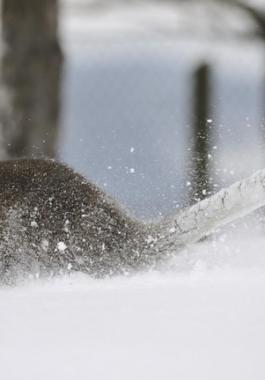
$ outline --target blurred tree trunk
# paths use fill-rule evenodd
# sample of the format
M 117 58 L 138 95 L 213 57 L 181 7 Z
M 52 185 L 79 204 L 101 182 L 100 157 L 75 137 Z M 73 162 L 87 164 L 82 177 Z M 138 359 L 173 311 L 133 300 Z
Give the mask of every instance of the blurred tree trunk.
M 201 64 L 196 70 L 194 74 L 194 86 L 193 101 L 194 113 L 192 127 L 193 139 L 192 162 L 192 187 L 191 202 L 193 203 L 210 195 L 211 190 L 210 177 L 210 139 L 211 121 L 209 120 L 210 114 L 209 108 L 210 90 L 210 67 L 206 64 Z
M 58 0 L 2 0 L 2 23 L 4 50 L 2 58 L 1 73 L 2 84 L 7 103 L 1 113 L 3 138 L 5 143 L 8 157 L 31 157 L 46 156 L 51 157 L 55 156 L 60 107 L 60 90 L 63 55 L 59 44 L 57 32 L 58 18 Z
M 236 7 L 246 12 L 254 22 L 256 27 L 255 35 L 261 40 L 264 45 L 265 43 L 265 12 L 263 7 L 262 9 L 257 5 L 259 4 L 251 4 L 251 1 L 245 2 L 247 1 L 237 0 L 215 0 L 218 2 Z M 265 142 L 265 113 L 261 116 L 263 117 L 263 121 L 261 124 L 261 130 L 262 136 Z M 261 2 L 260 5 L 261 7 Z

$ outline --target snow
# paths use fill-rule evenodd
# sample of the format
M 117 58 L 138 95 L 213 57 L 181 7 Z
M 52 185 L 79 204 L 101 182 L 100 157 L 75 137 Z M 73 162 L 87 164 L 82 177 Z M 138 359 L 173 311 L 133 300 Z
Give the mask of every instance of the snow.
M 58 242 L 57 247 L 57 248 L 60 252 L 64 252 L 67 248 L 66 244 L 63 242 Z
M 265 380 L 265 257 L 264 253 L 265 235 L 252 233 L 247 227 L 238 233 L 231 228 L 228 235 L 222 234 L 217 240 L 200 243 L 176 256 L 173 260 L 164 264 L 159 271 L 97 281 L 80 274 L 45 282 L 37 279 L 13 288 L 0 288 L 0 373 L 2 379 L 13 380 L 62 380 L 82 379 L 135 380 L 177 379 L 184 380 Z M 232 175 L 242 176 L 238 166 L 250 173 L 256 168 L 254 149 L 260 150 L 257 131 L 242 128 L 244 112 L 251 114 L 254 104 L 258 103 L 256 91 L 249 92 L 250 82 L 259 83 L 263 67 L 262 53 L 253 42 L 247 48 L 251 60 L 245 60 L 246 45 L 242 45 L 235 60 L 235 41 L 228 46 L 226 41 L 213 48 L 211 41 L 200 45 L 186 40 L 161 44 L 162 37 L 158 32 L 167 19 L 168 28 L 174 30 L 178 17 L 169 6 L 152 9 L 147 5 L 139 11 L 123 10 L 88 19 L 87 13 L 64 17 L 62 31 L 68 63 L 67 102 L 64 118 L 66 128 L 69 123 L 68 144 L 62 151 L 63 158 L 83 170 L 93 179 L 112 190 L 111 179 L 117 186 L 115 195 L 126 194 L 123 185 L 113 173 L 118 165 L 107 149 L 94 149 L 95 144 L 110 146 L 122 162 L 126 162 L 117 142 L 126 147 L 126 154 L 137 157 L 138 152 L 146 152 L 147 156 L 139 157 L 140 164 L 128 160 L 127 167 L 135 170 L 135 174 L 129 177 L 136 181 L 135 188 L 125 180 L 128 196 L 123 200 L 140 202 L 138 195 L 145 191 L 148 195 L 142 202 L 150 212 L 150 204 L 163 202 L 162 193 L 174 183 L 174 201 L 179 181 L 188 187 L 191 183 L 180 177 L 170 176 L 169 167 L 176 172 L 176 162 L 183 167 L 180 157 L 172 158 L 172 152 L 183 154 L 181 147 L 184 143 L 181 135 L 174 140 L 172 131 L 162 117 L 160 107 L 153 107 L 153 98 L 159 105 L 167 94 L 162 93 L 161 98 L 149 97 L 144 92 L 142 109 L 132 96 L 124 101 L 132 108 L 132 119 L 119 116 L 121 127 L 117 131 L 123 131 L 125 125 L 132 125 L 124 135 L 111 133 L 108 123 L 100 132 L 98 127 L 104 125 L 101 103 L 97 104 L 91 123 L 96 125 L 94 136 L 91 124 L 88 135 L 82 135 L 82 121 L 87 132 L 87 102 L 81 101 L 92 98 L 87 89 L 92 88 L 93 99 L 98 86 L 104 94 L 105 88 L 113 88 L 104 74 L 113 54 L 117 61 L 127 53 L 134 66 L 142 67 L 134 57 L 139 55 L 147 68 L 155 73 L 135 93 L 135 99 L 158 76 L 157 87 L 151 87 L 150 93 L 156 94 L 165 82 L 162 72 L 168 72 L 166 85 L 170 94 L 177 85 L 181 94 L 185 93 L 186 79 L 181 82 L 182 72 L 172 71 L 167 59 L 177 68 L 181 65 L 186 66 L 186 61 L 208 57 L 216 63 L 221 73 L 219 82 L 229 83 L 247 96 L 239 105 L 236 96 L 227 112 L 227 90 L 219 83 L 217 96 L 222 100 L 223 108 L 213 122 L 217 124 L 223 123 L 222 140 L 218 147 L 218 158 L 227 171 L 228 180 L 233 183 Z M 115 72 L 115 81 L 122 84 L 109 94 L 108 102 L 116 97 L 121 105 L 124 94 L 116 90 L 124 87 L 124 78 L 117 76 L 124 64 L 122 59 Z M 159 190 L 155 199 L 156 187 L 143 180 L 140 173 L 157 179 L 165 186 Z M 158 164 L 152 157 L 150 136 L 143 134 L 149 124 L 156 143 L 153 148 Z M 133 40 L 144 36 L 143 47 L 136 43 L 128 48 L 123 32 Z M 99 176 L 100 168 L 93 162 L 98 162 L 112 174 L 110 179 L 104 173 Z M 187 125 L 183 119 L 172 119 L 172 127 Z M 171 114 L 177 103 L 182 105 L 178 96 L 174 100 L 166 115 Z M 131 77 L 134 87 L 138 76 L 128 70 L 124 75 Z M 143 117 L 150 102 L 153 118 Z M 114 38 L 109 50 L 98 42 L 105 39 L 109 44 Z M 67 248 L 64 242 L 58 242 L 58 249 L 63 253 Z M 166 193 L 167 208 L 172 209 L 170 194 Z M 41 244 L 44 250 L 48 249 L 49 241 L 44 239 Z M 95 86 L 84 80 L 96 76 Z M 139 130 L 145 145 L 140 147 Z M 153 62 L 158 62 L 162 71 L 157 73 L 157 65 Z M 237 137 L 242 142 L 234 149 Z M 80 95 L 75 88 L 87 90 Z M 155 119 L 162 128 L 156 130 Z M 102 155 L 111 166 L 100 160 Z M 99 59 L 105 63 L 102 68 L 98 63 Z M 142 166 L 150 161 L 145 172 Z M 144 29 L 142 25 L 150 25 L 149 30 Z M 141 54 L 148 47 L 149 54 Z M 227 124 L 234 132 L 228 133 Z M 253 104 L 249 109 L 243 104 Z M 245 154 L 248 145 L 250 154 Z M 163 141 L 161 148 L 157 141 Z M 176 76 L 176 84 L 171 78 Z M 66 223 L 65 232 L 70 227 Z
M 265 378 L 264 352 L 265 346 L 265 275 L 264 235 L 246 236 L 250 233 L 246 226 L 245 232 L 222 235 L 216 240 L 199 244 L 178 255 L 157 272 L 139 273 L 132 277 L 120 277 L 104 280 L 94 280 L 82 275 L 77 275 L 46 282 L 35 280 L 15 288 L 0 289 L 0 356 L 1 378 L 10 380 L 39 379 L 62 380 L 75 379 L 145 379 L 160 379 L 203 380 L 207 379 L 260 380 Z

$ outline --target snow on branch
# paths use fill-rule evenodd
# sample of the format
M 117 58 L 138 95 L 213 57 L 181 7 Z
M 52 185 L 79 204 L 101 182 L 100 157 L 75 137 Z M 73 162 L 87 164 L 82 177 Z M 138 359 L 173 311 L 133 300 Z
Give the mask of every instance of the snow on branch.
M 167 250 L 172 251 L 186 245 L 197 241 L 213 232 L 218 228 L 246 215 L 255 210 L 265 205 L 265 169 L 256 172 L 254 175 L 236 183 L 227 188 L 223 189 L 214 195 L 180 212 L 173 217 L 164 221 L 160 230 L 160 237 L 158 241 L 158 249 L 163 251 Z

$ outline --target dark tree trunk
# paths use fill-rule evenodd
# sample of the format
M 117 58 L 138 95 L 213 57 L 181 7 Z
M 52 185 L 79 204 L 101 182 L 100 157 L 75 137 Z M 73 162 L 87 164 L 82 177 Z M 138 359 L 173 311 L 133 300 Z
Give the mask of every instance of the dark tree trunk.
M 209 108 L 210 88 L 210 70 L 208 65 L 202 63 L 196 70 L 194 74 L 194 91 L 193 95 L 194 103 L 194 119 L 192 124 L 193 128 L 192 132 L 193 134 L 192 167 L 192 202 L 200 200 L 210 195 L 211 190 L 209 169 L 210 163 L 210 139 L 211 121 L 209 120 L 210 114 Z
M 7 105 L 1 113 L 4 143 L 6 146 L 7 156 L 11 157 L 34 156 L 43 156 L 54 157 L 56 153 L 56 139 L 58 132 L 58 127 L 60 107 L 60 90 L 63 55 L 59 44 L 57 32 L 58 18 L 58 0 L 2 0 L 2 21 L 4 50 L 1 69 L 2 84 Z

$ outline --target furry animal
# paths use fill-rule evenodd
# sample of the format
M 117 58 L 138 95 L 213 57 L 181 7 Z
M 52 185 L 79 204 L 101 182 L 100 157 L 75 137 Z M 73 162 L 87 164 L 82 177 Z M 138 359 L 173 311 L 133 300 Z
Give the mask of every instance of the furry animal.
M 0 162 L 0 283 L 13 284 L 18 279 L 30 275 L 47 276 L 73 271 L 79 271 L 98 277 L 130 272 L 137 269 L 155 266 L 162 259 L 185 245 L 198 240 L 220 226 L 263 205 L 265 201 L 264 180 L 265 172 L 261 171 L 243 182 L 240 182 L 193 206 L 156 224 L 144 224 L 130 217 L 109 197 L 94 185 L 65 165 L 49 160 L 17 160 Z
M 102 276 L 125 272 L 148 265 L 153 265 L 155 252 L 145 253 L 150 246 L 149 227 L 127 216 L 114 201 L 95 186 L 66 166 L 50 160 L 19 160 L 1 162 L 0 167 L 0 282 L 13 282 L 16 278 L 26 276 L 31 273 L 40 275 L 49 274 L 56 274 L 71 271 L 80 271 L 97 276 Z

